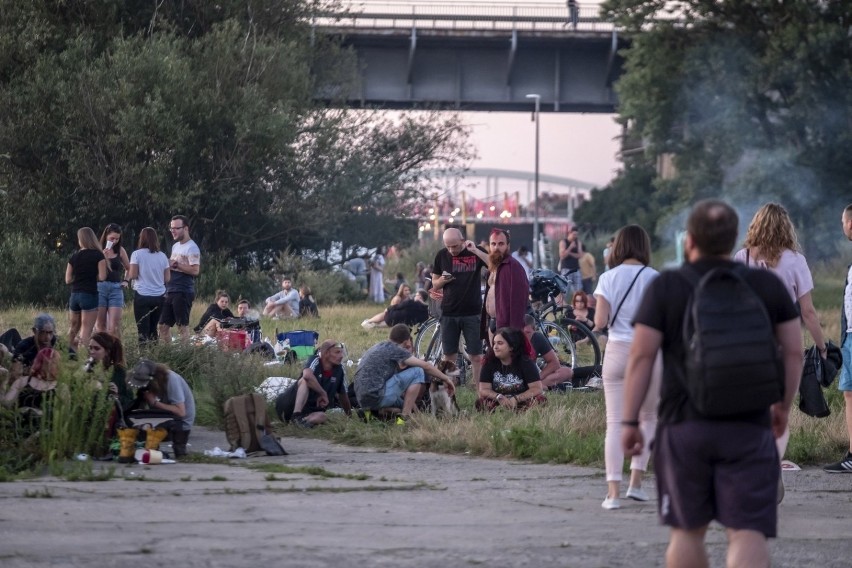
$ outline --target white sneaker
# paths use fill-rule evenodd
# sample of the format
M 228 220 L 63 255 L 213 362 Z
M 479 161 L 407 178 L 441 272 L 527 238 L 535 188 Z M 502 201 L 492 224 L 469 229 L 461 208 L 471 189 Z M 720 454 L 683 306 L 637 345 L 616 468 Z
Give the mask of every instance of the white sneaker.
M 619 509 L 620 507 L 619 498 L 611 498 L 607 497 L 602 503 L 602 508 L 608 510 Z
M 368 320 L 364 320 L 361 324 L 362 328 L 366 330 L 372 330 L 375 326 L 376 325 Z
M 637 501 L 644 502 L 649 501 L 650 497 L 644 489 L 640 488 L 629 487 L 625 495 L 628 498 Z
M 597 376 L 592 376 L 587 382 L 584 386 L 590 389 L 603 389 L 603 383 L 602 378 Z

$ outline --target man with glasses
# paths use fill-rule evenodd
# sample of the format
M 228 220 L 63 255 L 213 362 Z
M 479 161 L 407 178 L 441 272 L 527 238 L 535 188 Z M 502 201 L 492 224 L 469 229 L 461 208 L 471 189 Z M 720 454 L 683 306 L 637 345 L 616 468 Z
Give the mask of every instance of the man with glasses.
M 21 340 L 12 351 L 13 364 L 11 370 L 11 378 L 16 378 L 28 372 L 40 349 L 56 347 L 55 321 L 53 317 L 45 313 L 40 313 L 35 317 L 32 330 L 34 336 Z
M 445 360 L 455 362 L 459 350 L 460 336 L 464 336 L 466 351 L 472 363 L 474 388 L 478 381 L 482 358 L 482 342 L 480 324 L 482 301 L 480 278 L 481 269 L 488 264 L 488 254 L 477 247 L 473 241 L 465 240 L 460 230 L 456 228 L 449 228 L 443 232 L 444 248 L 437 253 L 433 263 L 432 280 L 434 291 L 443 293 L 441 304 L 441 321 L 442 344 Z
M 194 282 L 200 271 L 200 250 L 196 243 L 190 238 L 188 218 L 181 215 L 176 215 L 171 219 L 169 230 L 175 242 L 171 251 L 170 262 L 171 276 L 166 288 L 166 292 L 159 323 L 159 335 L 162 341 L 169 341 L 171 337 L 171 328 L 177 325 L 181 337 L 185 342 L 189 341 L 190 334 L 189 321 L 190 313 L 195 294 Z
M 345 355 L 344 345 L 334 340 L 325 340 L 320 346 L 317 354 L 308 360 L 297 383 L 279 396 L 276 402 L 276 411 L 281 419 L 285 420 L 292 411 L 289 421 L 304 428 L 311 428 L 327 421 L 326 410 L 340 406 L 347 416 L 351 416 L 351 406 L 345 383 L 345 370 L 341 363 Z

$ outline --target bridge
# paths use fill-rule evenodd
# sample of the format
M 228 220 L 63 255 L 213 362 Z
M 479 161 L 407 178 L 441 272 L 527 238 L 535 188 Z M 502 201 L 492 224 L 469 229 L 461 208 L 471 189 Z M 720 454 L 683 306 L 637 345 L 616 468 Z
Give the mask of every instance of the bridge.
M 541 112 L 614 113 L 617 101 L 612 85 L 622 71 L 622 60 L 617 52 L 627 44 L 612 23 L 601 20 L 597 14 L 597 6 L 581 6 L 572 14 L 564 2 L 514 5 L 496 2 L 381 2 L 368 0 L 343 13 L 320 13 L 314 22 L 315 32 L 340 36 L 344 44 L 354 50 L 359 64 L 359 83 L 348 103 L 354 106 L 377 107 L 392 109 L 435 108 L 488 111 L 529 111 L 533 105 L 527 94 L 541 95 Z

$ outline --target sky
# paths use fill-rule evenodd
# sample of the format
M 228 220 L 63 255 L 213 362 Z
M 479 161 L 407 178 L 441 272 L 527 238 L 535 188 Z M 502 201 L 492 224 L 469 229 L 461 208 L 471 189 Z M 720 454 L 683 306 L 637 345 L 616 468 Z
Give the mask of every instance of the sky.
M 614 115 L 594 114 L 542 113 L 540 117 L 540 173 L 568 177 L 602 186 L 607 184 L 614 176 L 620 164 L 616 156 L 619 149 L 618 137 L 620 133 L 620 126 L 615 123 Z M 496 168 L 533 172 L 535 163 L 535 124 L 531 119 L 532 113 L 500 113 L 469 112 L 461 113 L 466 123 L 472 127 L 471 141 L 480 156 L 470 164 L 472 168 Z

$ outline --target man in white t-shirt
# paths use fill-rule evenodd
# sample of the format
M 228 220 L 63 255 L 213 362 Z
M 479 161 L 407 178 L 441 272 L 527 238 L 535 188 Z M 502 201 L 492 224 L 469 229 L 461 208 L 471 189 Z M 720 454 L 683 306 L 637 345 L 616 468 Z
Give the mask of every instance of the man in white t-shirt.
M 188 219 L 180 214 L 171 218 L 169 229 L 172 237 L 175 241 L 169 261 L 171 273 L 170 279 L 166 287 L 166 292 L 159 323 L 159 336 L 161 340 L 167 342 L 171 340 L 171 328 L 177 324 L 180 337 L 187 343 L 190 337 L 189 322 L 190 312 L 195 296 L 194 282 L 200 271 L 200 250 L 196 243 L 190 238 Z

